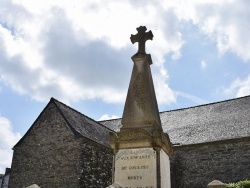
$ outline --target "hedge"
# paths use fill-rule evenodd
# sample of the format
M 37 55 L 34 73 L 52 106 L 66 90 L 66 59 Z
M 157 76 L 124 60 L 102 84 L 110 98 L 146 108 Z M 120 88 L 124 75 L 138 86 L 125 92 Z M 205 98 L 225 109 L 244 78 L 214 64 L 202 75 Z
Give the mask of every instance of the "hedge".
M 235 183 L 231 183 L 227 184 L 227 187 L 230 188 L 250 188 L 250 180 L 244 180 L 246 181 L 242 181 Z

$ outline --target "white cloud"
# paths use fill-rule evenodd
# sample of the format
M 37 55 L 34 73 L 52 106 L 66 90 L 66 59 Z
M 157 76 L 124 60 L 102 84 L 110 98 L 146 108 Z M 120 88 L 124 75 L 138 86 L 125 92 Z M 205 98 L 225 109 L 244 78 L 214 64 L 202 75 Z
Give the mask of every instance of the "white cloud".
M 202 60 L 200 64 L 202 70 L 205 70 L 207 68 L 207 64 L 205 60 Z
M 169 86 L 164 79 L 165 79 L 165 73 L 160 72 L 160 73 L 155 72 L 156 74 L 154 77 L 153 82 L 154 80 L 154 84 L 157 100 L 157 102 L 160 104 L 168 104 L 176 101 L 176 95 Z
M 250 14 L 248 8 L 250 5 L 250 1 L 240 0 L 222 0 L 218 1 L 214 0 L 206 0 L 202 1 L 196 0 L 190 1 L 176 0 L 172 1 L 167 1 L 165 7 L 166 9 L 173 8 L 177 17 L 181 20 L 192 21 L 193 24 L 198 26 L 203 33 L 207 35 L 215 42 L 220 53 L 231 52 L 236 54 L 245 61 L 250 61 L 250 51 L 248 50 L 250 46 L 250 36 L 248 35 L 250 22 L 249 20 Z
M 141 25 L 145 25 L 154 32 L 154 41 L 147 42 L 147 52 L 152 54 L 154 63 L 153 74 L 155 82 L 157 96 L 159 103 L 168 103 L 176 101 L 176 96 L 168 84 L 168 74 L 164 65 L 166 55 L 171 54 L 173 59 L 182 58 L 181 50 L 185 43 L 181 29 L 182 23 L 190 22 L 197 26 L 205 34 L 217 44 L 218 49 L 221 53 L 233 52 L 246 61 L 250 60 L 250 37 L 248 33 L 249 20 L 248 1 L 213 1 L 209 0 L 203 1 L 187 1 L 179 0 L 150 2 L 118 1 L 109 0 L 104 2 L 87 0 L 83 2 L 75 0 L 71 1 L 51 1 L 47 0 L 36 3 L 26 0 L 18 0 L 12 1 L 2 0 L 0 4 L 0 69 L 1 81 L 5 82 L 14 90 L 24 95 L 28 95 L 39 101 L 47 101 L 52 96 L 66 102 L 98 98 L 110 103 L 124 102 L 133 62 L 129 59 L 136 51 L 137 45 L 132 45 L 129 40 L 129 35 L 137 33 L 135 28 Z M 202 62 L 201 67 L 205 68 L 206 64 Z M 144 6 L 137 7 L 142 2 Z
M 167 72 L 163 65 L 165 54 L 172 52 L 173 58 L 177 58 L 181 56 L 180 52 L 183 42 L 180 31 L 178 33 L 178 19 L 172 10 L 166 12 L 161 19 L 159 15 L 165 12 L 161 7 L 160 2 L 153 4 L 148 3 L 144 6 L 138 7 L 129 2 L 106 1 L 104 4 L 98 1 L 86 1 L 83 3 L 76 1 L 69 2 L 65 1 L 44 1 L 37 3 L 33 3 L 29 1 L 16 1 L 11 2 L 7 1 L 1 1 L 0 12 L 0 41 L 2 41 L 2 45 L 0 49 L 1 66 L 0 70 L 1 80 L 8 84 L 13 89 L 23 95 L 29 95 L 34 99 L 41 101 L 47 101 L 52 96 L 66 102 L 95 98 L 99 98 L 106 102 L 124 102 L 129 81 L 129 78 L 133 62 L 129 59 L 136 51 L 137 45 L 132 45 L 129 40 L 130 34 L 136 34 L 136 28 L 141 25 L 147 25 L 155 34 L 154 43 L 150 42 L 147 43 L 148 51 L 155 57 L 154 62 L 158 70 L 154 72 L 166 73 L 160 75 L 156 80 L 163 84 L 161 91 L 168 92 L 158 101 L 166 103 L 173 101 L 173 98 L 168 99 L 164 96 L 173 96 L 172 92 L 167 83 Z M 165 15 L 167 17 L 171 16 L 167 26 L 164 20 Z M 163 28 L 172 29 L 167 34 L 163 32 Z M 16 14 L 21 14 L 17 18 Z
M 106 120 L 115 119 L 119 118 L 119 117 L 115 115 L 111 115 L 111 116 L 107 114 L 105 114 L 101 116 L 98 120 L 99 121 Z
M 206 100 L 205 100 L 193 95 L 179 91 L 175 91 L 175 92 L 178 98 L 179 96 L 187 99 L 191 101 L 192 101 L 198 105 L 206 104 L 210 102 Z
M 11 123 L 7 118 L 0 116 L 0 174 L 4 173 L 6 167 L 10 167 L 11 165 L 13 151 L 9 148 L 12 148 L 17 142 L 21 137 L 22 136 L 18 133 L 14 133 L 12 127 Z
M 249 76 L 243 79 L 238 78 L 233 81 L 229 87 L 223 90 L 225 94 L 232 94 L 236 96 L 234 97 L 241 97 L 245 96 L 250 95 L 250 74 Z

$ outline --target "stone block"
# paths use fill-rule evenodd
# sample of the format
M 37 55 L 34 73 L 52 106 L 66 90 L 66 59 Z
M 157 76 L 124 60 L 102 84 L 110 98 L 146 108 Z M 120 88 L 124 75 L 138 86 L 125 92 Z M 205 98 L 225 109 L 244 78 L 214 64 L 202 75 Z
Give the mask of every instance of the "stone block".
M 25 188 L 40 188 L 37 184 L 33 184 L 31 185 Z
M 207 187 L 208 188 L 227 188 L 226 184 L 225 184 L 218 180 L 214 180 L 208 184 Z

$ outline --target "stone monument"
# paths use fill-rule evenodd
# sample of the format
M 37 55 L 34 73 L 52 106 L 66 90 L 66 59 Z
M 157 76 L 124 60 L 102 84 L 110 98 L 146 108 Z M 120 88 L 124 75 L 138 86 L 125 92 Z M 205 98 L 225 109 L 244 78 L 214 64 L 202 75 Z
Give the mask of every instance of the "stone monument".
M 159 115 L 159 112 L 156 98 L 154 88 L 150 67 L 152 63 L 151 55 L 145 53 L 145 44 L 148 39 L 153 40 L 153 35 L 151 31 L 146 32 L 147 29 L 144 25 L 137 28 L 138 33 L 130 37 L 132 43 L 138 42 L 138 52 L 134 55 L 132 57 L 134 64 L 131 78 L 121 123 L 123 125 L 120 131 L 116 134 L 112 134 L 110 138 L 110 144 L 115 154 L 114 161 L 113 182 L 118 184 L 122 188 L 170 188 L 170 171 L 169 156 L 172 152 L 172 146 L 167 134 L 163 132 Z

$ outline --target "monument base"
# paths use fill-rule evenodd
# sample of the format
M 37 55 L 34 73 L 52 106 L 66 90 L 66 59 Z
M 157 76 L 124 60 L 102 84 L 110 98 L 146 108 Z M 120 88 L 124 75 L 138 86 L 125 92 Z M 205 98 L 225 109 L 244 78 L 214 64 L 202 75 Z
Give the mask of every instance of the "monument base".
M 170 162 L 169 157 L 162 149 L 158 152 L 160 152 L 160 173 L 161 179 L 160 177 L 161 188 L 171 188 L 171 184 L 170 169 Z
M 170 170 L 169 158 L 167 154 L 161 149 L 157 148 L 142 148 L 138 149 L 122 149 L 118 151 L 115 155 L 114 179 L 115 183 L 119 184 L 120 188 L 170 188 Z

